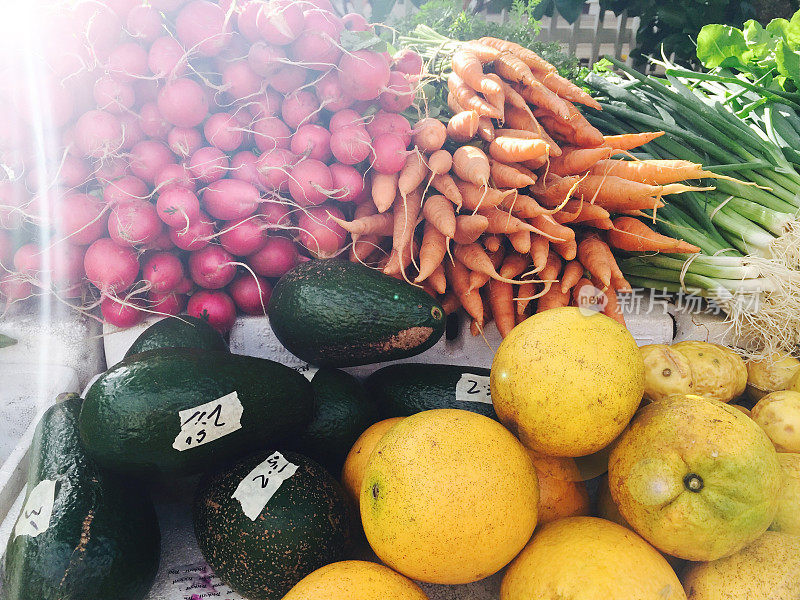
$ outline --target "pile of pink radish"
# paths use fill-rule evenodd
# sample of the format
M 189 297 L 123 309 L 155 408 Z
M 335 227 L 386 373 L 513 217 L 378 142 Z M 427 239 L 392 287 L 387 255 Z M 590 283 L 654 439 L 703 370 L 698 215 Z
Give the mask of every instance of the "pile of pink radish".
M 223 0 L 218 4 L 204 0 L 89 0 L 42 16 L 42 63 L 35 72 L 36 86 L 0 83 L 0 102 L 12 108 L 13 118 L 0 121 L 0 260 L 4 269 L 0 292 L 8 303 L 48 292 L 84 310 L 99 306 L 104 321 L 123 328 L 135 324 L 148 314 L 189 314 L 205 318 L 222 332 L 231 328 L 237 314 L 264 314 L 273 281 L 303 259 L 336 256 L 348 248 L 349 236 L 331 217 L 350 220 L 357 205 L 370 198 L 370 173 L 396 174 L 406 162 L 412 127 L 401 113 L 411 106 L 423 63 L 417 54 L 403 51 L 394 57 L 368 49 L 348 51 L 341 34 L 371 29 L 361 14 L 336 15 L 328 0 Z

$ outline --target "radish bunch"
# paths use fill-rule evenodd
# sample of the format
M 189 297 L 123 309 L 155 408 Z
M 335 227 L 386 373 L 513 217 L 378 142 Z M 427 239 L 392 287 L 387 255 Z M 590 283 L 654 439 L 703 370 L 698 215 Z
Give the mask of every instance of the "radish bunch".
M 46 290 L 81 302 L 83 309 L 98 306 L 105 321 L 122 327 L 136 324 L 146 313 L 203 315 L 222 332 L 231 328 L 237 313 L 263 314 L 273 280 L 307 257 L 332 257 L 347 247 L 348 235 L 333 219 L 351 219 L 355 206 L 370 197 L 370 172 L 394 174 L 404 166 L 411 138 L 411 124 L 400 114 L 411 106 L 423 65 L 418 55 L 404 51 L 394 57 L 369 49 L 347 50 L 347 37 L 369 36 L 370 27 L 359 14 L 337 16 L 328 0 L 128 0 L 88 1 L 43 16 L 40 102 L 32 102 L 32 91 L 9 82 L 22 80 L 20 71 L 0 85 L 0 100 L 13 108 L 13 118 L 0 124 L 0 162 L 8 176 L 0 182 L 0 292 L 9 303 Z M 46 143 L 32 133 L 44 123 Z

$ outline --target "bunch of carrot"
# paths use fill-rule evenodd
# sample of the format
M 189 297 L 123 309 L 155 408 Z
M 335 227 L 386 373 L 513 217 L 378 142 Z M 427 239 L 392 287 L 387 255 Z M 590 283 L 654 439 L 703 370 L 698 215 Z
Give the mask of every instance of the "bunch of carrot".
M 647 216 L 643 210 L 660 208 L 663 195 L 703 189 L 676 183 L 683 180 L 710 176 L 701 166 L 683 161 L 636 161 L 611 159 L 658 137 L 662 132 L 604 136 L 581 115 L 572 102 L 600 108 L 584 90 L 559 75 L 554 67 L 529 50 L 511 42 L 490 38 L 461 43 L 452 56 L 452 71 L 447 78 L 448 103 L 453 114 L 446 126 L 435 118 L 422 119 L 413 130 L 414 147 L 400 173 L 393 175 L 372 174 L 372 203 L 360 204 L 352 221 L 337 221 L 353 235 L 350 260 L 376 263 L 386 273 L 421 285 L 432 294 L 439 296 L 448 313 L 462 306 L 472 319 L 472 331 L 476 336 L 492 318 L 503 337 L 535 306 L 537 312 L 578 302 L 595 287 L 606 293 L 604 312 L 624 324 L 616 293 L 630 291 L 612 251 L 694 253 L 698 247 L 657 233 L 636 217 Z M 386 247 L 382 256 L 375 250 Z

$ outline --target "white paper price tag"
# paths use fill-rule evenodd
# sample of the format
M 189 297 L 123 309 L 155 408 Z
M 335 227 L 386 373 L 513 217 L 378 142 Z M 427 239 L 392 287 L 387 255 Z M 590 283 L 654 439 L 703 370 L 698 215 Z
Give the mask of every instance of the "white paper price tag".
M 241 428 L 241 419 L 243 412 L 243 407 L 235 391 L 230 394 L 196 407 L 180 411 L 179 416 L 181 429 L 173 444 L 173 448 L 179 451 L 184 451 L 216 440 Z
M 14 537 L 25 535 L 36 537 L 49 529 L 55 498 L 56 482 L 52 480 L 43 480 L 33 488 L 26 501 L 21 514 L 15 526 Z
M 165 586 L 168 593 L 165 597 L 183 600 L 205 600 L 206 598 L 216 600 L 245 600 L 242 596 L 232 591 L 230 587 L 221 581 L 204 562 L 171 568 L 167 571 L 170 579 Z M 159 597 L 163 596 L 155 594 Z
M 455 392 L 456 400 L 467 402 L 476 402 L 492 404 L 490 389 L 490 378 L 486 376 L 464 373 L 457 382 Z
M 246 516 L 255 521 L 270 499 L 277 491 L 283 482 L 291 477 L 297 471 L 298 466 L 289 462 L 280 452 L 275 452 L 263 462 L 256 467 L 242 480 L 231 497 L 239 501 Z
M 307 363 L 302 364 L 294 367 L 293 368 L 304 376 L 307 380 L 311 381 L 316 373 L 319 371 L 319 368 L 311 365 Z

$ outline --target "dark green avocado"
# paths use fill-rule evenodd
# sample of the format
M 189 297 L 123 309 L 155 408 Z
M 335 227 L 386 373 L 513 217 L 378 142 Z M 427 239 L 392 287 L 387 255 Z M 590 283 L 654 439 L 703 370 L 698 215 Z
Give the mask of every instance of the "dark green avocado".
M 8 600 L 142 600 L 148 592 L 157 573 L 160 551 L 160 535 L 153 504 L 142 490 L 100 470 L 84 451 L 78 435 L 78 416 L 83 402 L 76 394 L 66 395 L 45 412 L 37 426 L 31 450 L 26 502 L 5 553 L 0 598 Z M 43 518 L 51 501 L 53 510 L 48 521 Z M 51 490 L 41 496 L 37 492 L 45 489 Z
M 268 307 L 268 313 L 272 329 L 282 344 L 297 357 L 317 366 L 348 367 L 405 358 L 416 355 L 433 346 L 443 336 L 446 319 L 441 305 L 423 290 L 357 263 L 335 259 L 303 262 L 282 277 L 275 286 Z
M 311 384 L 296 371 L 270 360 L 187 348 L 154 350 L 134 355 L 120 362 L 100 377 L 88 390 L 80 418 L 80 433 L 87 451 L 101 466 L 115 471 L 145 475 L 158 473 L 184 475 L 208 471 L 269 445 L 301 434 L 314 416 L 314 396 Z
M 132 355 L 151 350 L 176 347 L 197 348 L 212 351 L 229 351 L 228 346 L 221 334 L 204 320 L 193 316 L 183 315 L 175 317 L 168 317 L 153 324 L 140 334 L 125 354 L 126 358 Z
M 327 564 L 345 559 L 351 538 L 351 519 L 344 493 L 336 480 L 316 462 L 300 454 L 281 452 L 282 460 L 274 460 L 271 470 L 268 461 L 276 456 L 270 451 L 246 459 L 200 483 L 194 505 L 194 529 L 201 551 L 212 570 L 235 591 L 251 600 L 279 600 L 299 581 L 313 571 Z M 259 490 L 277 484 L 276 477 L 283 480 L 265 504 L 256 503 L 249 516 L 245 514 L 238 490 L 241 484 Z M 293 475 L 283 479 L 291 470 L 274 475 L 278 470 L 287 468 L 286 461 L 297 467 Z
M 489 369 L 474 367 L 434 364 L 423 364 L 405 363 L 385 367 L 376 371 L 365 380 L 365 387 L 378 406 L 381 419 L 409 416 L 416 413 L 432 409 L 451 408 L 471 411 L 497 420 L 488 387 Z
M 293 446 L 325 467 L 338 478 L 348 453 L 360 434 L 378 420 L 378 410 L 375 402 L 371 400 L 360 381 L 347 373 L 333 368 L 323 368 L 315 373 L 311 381 L 315 393 L 316 405 L 315 415 L 310 425 Z

